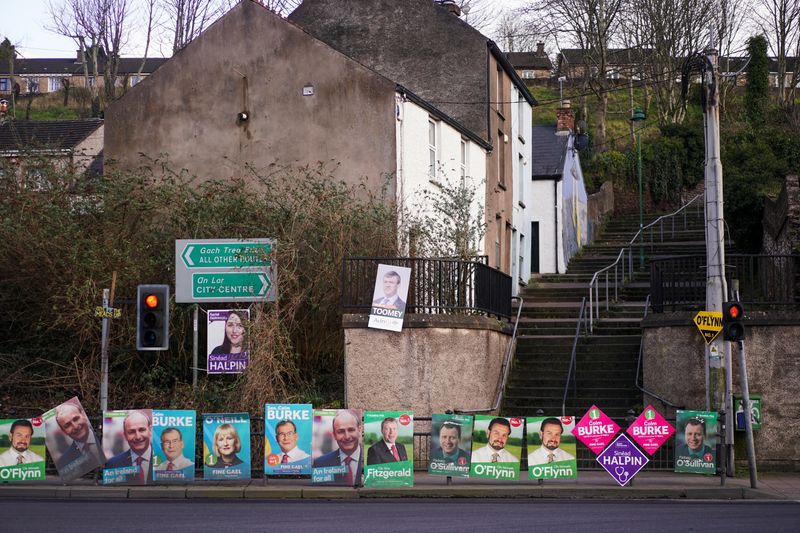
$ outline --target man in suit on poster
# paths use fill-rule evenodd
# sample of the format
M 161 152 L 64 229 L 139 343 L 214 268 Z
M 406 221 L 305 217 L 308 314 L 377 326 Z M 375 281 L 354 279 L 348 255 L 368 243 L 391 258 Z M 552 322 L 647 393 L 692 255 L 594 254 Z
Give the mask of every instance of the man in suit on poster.
M 129 449 L 113 457 L 106 463 L 105 468 L 110 469 L 125 467 L 138 466 L 138 472 L 124 475 L 124 483 L 146 484 L 152 480 L 152 449 L 151 445 L 152 431 L 152 423 L 149 416 L 141 411 L 134 410 L 129 412 L 123 421 L 123 434 L 128 444 Z
M 392 417 L 387 417 L 381 423 L 381 429 L 382 439 L 374 444 L 368 449 L 367 464 L 372 465 L 385 463 L 406 461 L 408 458 L 404 445 L 396 443 L 398 432 L 398 424 L 396 419 Z
M 398 291 L 401 281 L 401 276 L 395 271 L 389 271 L 384 274 L 383 278 L 382 287 L 384 295 L 382 298 L 378 298 L 373 301 L 373 306 L 404 311 L 406 304 L 399 296 Z
M 361 440 L 361 418 L 355 411 L 347 409 L 338 411 L 332 422 L 333 436 L 339 448 L 319 457 L 313 461 L 313 468 L 337 466 L 343 466 L 347 467 L 346 473 L 334 475 L 334 479 L 329 483 L 353 485 L 358 484 L 363 464 Z
M 58 458 L 55 463 L 60 475 L 67 478 L 72 477 L 72 472 L 79 470 L 84 463 L 91 462 L 97 466 L 102 465 L 105 460 L 105 456 L 97 443 L 88 418 L 82 408 L 72 402 L 66 402 L 56 407 L 56 422 L 61 430 L 72 442 Z

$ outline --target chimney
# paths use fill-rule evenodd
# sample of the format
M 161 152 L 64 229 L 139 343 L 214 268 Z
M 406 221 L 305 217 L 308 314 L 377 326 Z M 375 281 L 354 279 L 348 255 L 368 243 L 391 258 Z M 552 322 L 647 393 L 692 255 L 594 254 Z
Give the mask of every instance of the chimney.
M 461 9 L 457 3 L 453 0 L 437 0 L 437 2 L 440 6 L 448 10 L 449 12 L 457 17 L 460 17 L 462 13 Z
M 84 59 L 84 55 L 80 49 L 76 50 L 76 63 L 81 64 L 83 63 Z
M 544 48 L 544 43 L 542 42 L 537 42 L 536 45 L 537 47 L 536 52 L 536 56 L 540 57 L 544 57 L 546 54 Z
M 574 130 L 575 124 L 575 119 L 571 108 L 571 104 L 569 100 L 563 100 L 563 107 L 557 108 L 557 116 L 556 135 L 568 135 Z

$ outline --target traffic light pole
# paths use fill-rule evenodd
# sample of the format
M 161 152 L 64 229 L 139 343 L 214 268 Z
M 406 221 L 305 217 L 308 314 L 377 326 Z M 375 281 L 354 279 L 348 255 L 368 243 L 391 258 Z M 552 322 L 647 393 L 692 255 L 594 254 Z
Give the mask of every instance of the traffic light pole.
M 100 407 L 102 412 L 107 411 L 108 405 L 108 369 L 109 365 L 108 354 L 110 319 L 105 315 L 102 320 L 101 333 L 101 372 L 100 395 Z M 103 296 L 102 301 L 103 309 L 108 309 L 110 306 L 110 289 L 103 289 Z
M 193 389 L 196 389 L 198 380 L 198 341 L 199 323 L 198 325 L 199 317 L 199 306 L 195 302 L 193 313 L 193 337 L 192 360 L 192 383 Z
M 750 398 L 749 387 L 746 368 L 746 363 L 744 341 L 738 341 L 739 355 L 740 386 L 742 393 L 742 403 L 744 414 L 746 434 L 746 444 L 751 488 L 757 488 L 757 471 L 753 437 L 752 418 L 752 403 Z

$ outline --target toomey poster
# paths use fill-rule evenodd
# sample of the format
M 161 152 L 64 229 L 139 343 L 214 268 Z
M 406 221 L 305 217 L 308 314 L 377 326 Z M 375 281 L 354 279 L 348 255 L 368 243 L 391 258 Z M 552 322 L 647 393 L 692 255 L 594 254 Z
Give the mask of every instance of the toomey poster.
M 428 473 L 435 475 L 444 475 L 454 477 L 469 477 L 473 424 L 473 416 L 456 414 L 432 414 L 431 443 Z
M 45 428 L 42 418 L 34 418 L 30 419 L 0 419 L 0 482 L 8 482 L 38 480 L 45 480 Z
M 366 461 L 364 469 L 364 486 L 413 486 L 413 413 L 409 411 L 366 411 L 364 415 L 364 447 L 367 451 Z
M 265 434 L 264 467 L 265 475 L 304 475 L 311 474 L 312 404 L 265 404 Z
M 571 416 L 552 417 L 531 417 L 526 419 L 527 431 L 527 449 L 531 450 L 527 457 L 529 479 L 546 479 L 577 478 L 576 440 L 572 433 L 575 423 L 575 418 Z
M 676 415 L 677 435 L 675 457 L 675 472 L 709 474 L 716 474 L 716 453 L 718 416 L 717 412 L 689 411 L 677 410 Z
M 207 314 L 207 372 L 210 374 L 241 373 L 245 371 L 249 363 L 249 352 L 248 335 L 249 309 L 234 309 L 232 310 L 209 310 Z
M 368 327 L 399 332 L 402 328 L 406 307 L 406 303 L 411 272 L 410 268 L 391 265 L 379 264 L 373 294 Z
M 154 480 L 158 482 L 193 482 L 195 477 L 195 444 L 196 412 L 192 410 L 153 410 L 153 470 Z
M 103 449 L 105 456 L 109 458 L 106 463 L 103 470 L 103 484 L 116 484 L 121 483 L 143 485 L 153 482 L 152 418 L 152 410 L 146 408 L 140 410 L 124 410 L 104 411 L 103 416 Z
M 593 453 L 598 454 L 608 445 L 619 430 L 619 426 L 599 409 L 596 405 L 592 405 L 585 415 L 575 426 L 572 432 L 576 438 L 589 448 Z
M 204 479 L 222 480 L 227 479 L 250 479 L 251 475 L 250 460 L 250 415 L 246 413 L 233 413 L 203 414 L 203 449 Z
M 508 480 L 518 480 L 519 476 L 521 448 L 523 443 L 524 418 L 508 418 L 479 415 L 474 418 L 470 475 L 475 477 Z
M 362 411 L 354 409 L 323 409 L 314 411 L 312 457 L 312 483 L 354 486 L 359 484 L 364 460 L 362 441 Z
M 662 444 L 668 440 L 675 430 L 652 406 L 648 406 L 631 425 L 626 431 L 643 450 L 652 456 Z
M 46 445 L 62 480 L 66 482 L 74 480 L 105 463 L 105 456 L 83 407 L 76 396 L 41 415 L 45 425 L 45 433 Z

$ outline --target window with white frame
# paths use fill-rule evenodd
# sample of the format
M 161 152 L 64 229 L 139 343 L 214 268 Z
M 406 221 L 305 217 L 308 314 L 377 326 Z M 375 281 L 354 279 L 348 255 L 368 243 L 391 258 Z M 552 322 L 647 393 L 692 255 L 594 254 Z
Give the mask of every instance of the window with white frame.
M 430 180 L 438 180 L 438 175 L 439 173 L 437 168 L 439 159 L 438 148 L 438 122 L 430 118 L 429 119 L 428 123 L 429 143 L 429 168 L 428 172 Z
M 0 77 L 0 91 L 5 92 L 10 92 L 11 90 L 11 79 L 8 77 Z
M 132 87 L 142 81 L 144 77 L 141 75 L 131 75 L 130 78 L 130 86 Z
M 520 233 L 519 238 L 519 242 L 518 275 L 519 281 L 526 282 L 523 276 L 525 271 L 524 268 L 524 258 L 525 242 L 525 238 L 524 234 Z
M 502 223 L 502 219 L 498 216 L 496 219 L 495 252 L 495 261 L 497 270 L 502 268 L 501 242 L 503 228 Z
M 48 78 L 48 92 L 57 92 L 61 87 L 61 78 L 53 76 Z
M 468 174 L 468 143 L 465 139 L 461 139 L 460 146 L 460 174 L 461 178 L 462 186 L 466 186 L 466 181 Z
M 94 76 L 90 76 L 87 80 L 87 86 L 93 88 L 94 88 L 96 84 L 96 80 Z
M 518 202 L 524 205 L 525 200 L 524 193 L 524 158 L 522 154 L 518 154 L 518 174 L 517 178 L 518 184 Z

